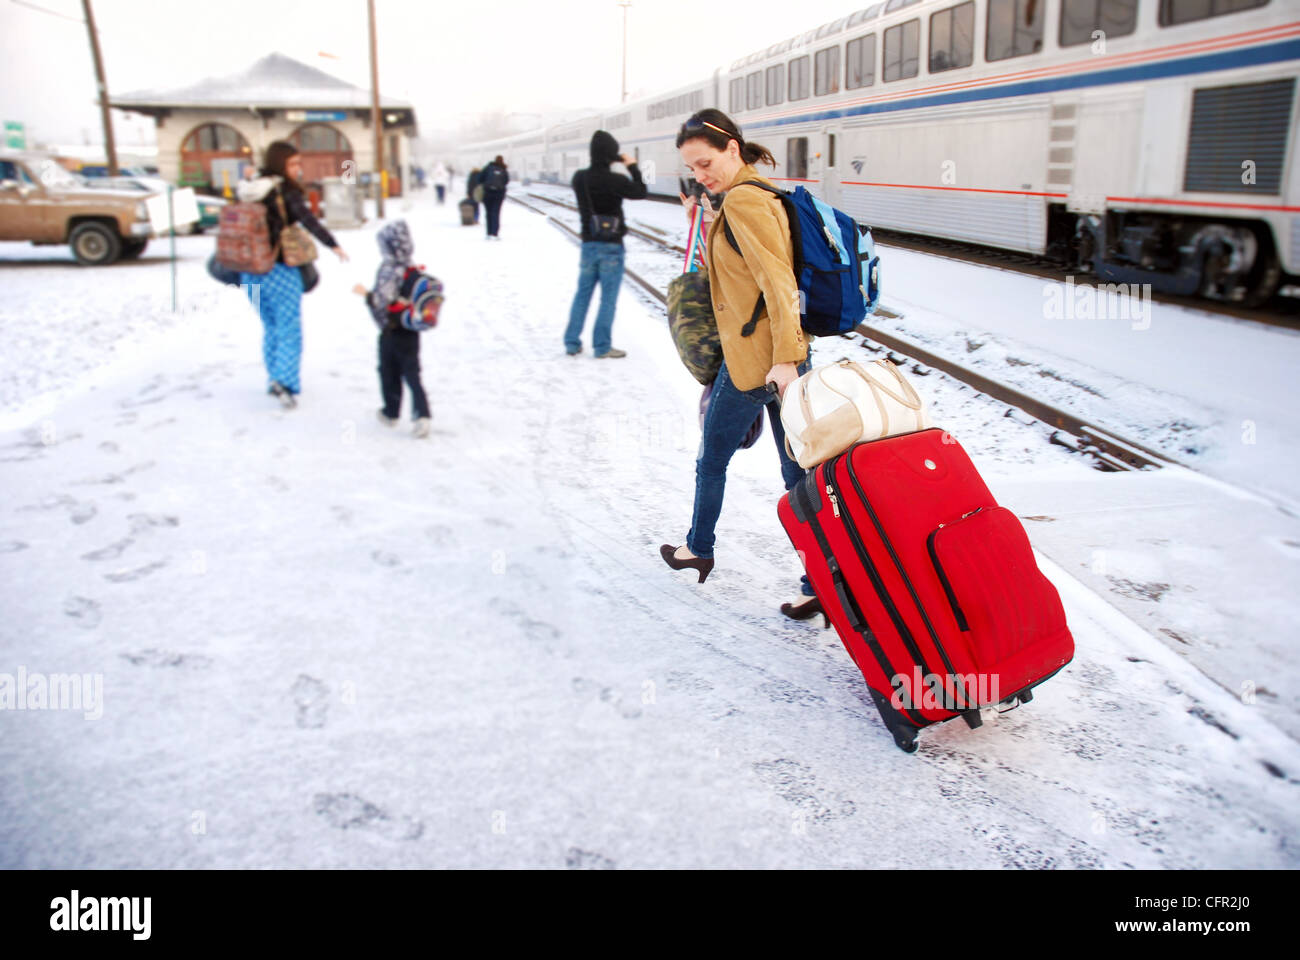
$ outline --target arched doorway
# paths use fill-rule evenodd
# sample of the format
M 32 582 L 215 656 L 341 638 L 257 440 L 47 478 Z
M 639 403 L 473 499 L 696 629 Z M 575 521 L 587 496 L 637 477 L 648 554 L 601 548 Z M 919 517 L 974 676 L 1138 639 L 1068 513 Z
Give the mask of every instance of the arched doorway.
M 185 186 L 207 187 L 217 189 L 223 185 L 214 178 L 212 160 L 235 159 L 253 162 L 252 149 L 244 137 L 233 127 L 218 123 L 207 123 L 196 128 L 182 141 L 180 185 Z
M 303 166 L 303 183 L 318 185 L 325 179 L 342 176 L 344 163 L 353 159 L 353 153 L 348 139 L 335 128 L 327 124 L 314 123 L 300 126 L 288 140 L 298 148 Z

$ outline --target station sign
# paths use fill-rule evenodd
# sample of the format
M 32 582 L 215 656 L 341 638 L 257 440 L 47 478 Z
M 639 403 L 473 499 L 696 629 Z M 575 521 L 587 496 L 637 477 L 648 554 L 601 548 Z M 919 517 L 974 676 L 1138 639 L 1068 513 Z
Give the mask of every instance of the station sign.
M 286 120 L 293 122 L 340 122 L 347 119 L 347 111 L 286 111 L 285 116 Z
M 4 144 L 6 148 L 22 150 L 26 149 L 25 126 L 20 122 L 4 121 Z

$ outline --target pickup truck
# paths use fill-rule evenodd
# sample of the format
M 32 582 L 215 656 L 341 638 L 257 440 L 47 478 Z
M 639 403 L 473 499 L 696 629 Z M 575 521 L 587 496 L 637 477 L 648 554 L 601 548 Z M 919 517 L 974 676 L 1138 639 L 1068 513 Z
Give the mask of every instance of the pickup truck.
M 0 154 L 0 240 L 26 240 L 38 245 L 68 245 L 79 264 L 100 265 L 140 257 L 153 233 L 145 201 L 147 196 L 136 190 L 93 189 L 50 158 L 27 154 Z

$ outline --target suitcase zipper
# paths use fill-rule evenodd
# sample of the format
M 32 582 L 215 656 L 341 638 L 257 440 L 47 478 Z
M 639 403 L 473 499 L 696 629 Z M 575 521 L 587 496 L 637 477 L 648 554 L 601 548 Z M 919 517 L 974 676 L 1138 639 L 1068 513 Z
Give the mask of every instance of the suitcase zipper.
M 947 524 L 941 524 L 927 537 L 927 549 L 949 602 L 960 630 L 967 633 L 970 628 L 967 620 L 958 602 L 949 580 L 937 556 L 935 545 L 935 538 L 937 534 Z M 965 514 L 963 519 L 971 514 Z
M 840 518 L 840 512 L 838 498 L 832 483 L 826 483 L 825 489 L 833 510 L 833 514 L 836 518 Z
M 815 537 L 829 570 L 834 590 L 851 628 L 866 642 L 887 680 L 892 681 L 896 673 L 865 618 L 845 580 L 816 515 L 817 511 L 812 499 L 813 484 L 800 482 L 790 493 L 801 501 L 808 525 Z M 919 729 L 929 724 L 915 708 L 905 707 L 903 712 Z M 830 477 L 836 457 L 822 467 L 825 477 Z M 813 479 L 818 468 L 812 470 Z
M 851 454 L 847 463 L 849 476 L 855 491 L 868 514 L 880 538 L 890 555 L 899 574 L 907 588 L 950 677 L 958 676 L 918 595 L 880 521 L 871 505 L 859 480 Z M 959 706 L 956 712 L 962 712 L 974 702 L 964 687 L 960 687 L 962 701 L 966 703 L 965 707 Z
M 916 641 L 884 584 L 875 565 L 871 560 L 859 533 L 851 522 L 851 517 L 842 518 L 842 524 L 851 542 L 858 557 L 891 621 L 916 665 L 926 674 L 930 671 Z M 826 489 L 832 500 L 833 505 L 837 502 L 834 483 L 834 467 L 842 457 L 837 457 L 827 464 L 826 479 Z M 838 509 L 834 515 L 839 516 Z

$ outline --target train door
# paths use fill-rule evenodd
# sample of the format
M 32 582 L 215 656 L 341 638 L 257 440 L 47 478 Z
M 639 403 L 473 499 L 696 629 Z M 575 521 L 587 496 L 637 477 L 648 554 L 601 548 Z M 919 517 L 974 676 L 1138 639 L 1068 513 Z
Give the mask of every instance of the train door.
M 830 128 L 823 127 L 820 132 L 821 148 L 819 152 L 821 182 L 815 191 L 821 199 L 834 206 L 839 206 L 841 191 L 841 174 L 839 170 L 838 143 L 838 135 Z

